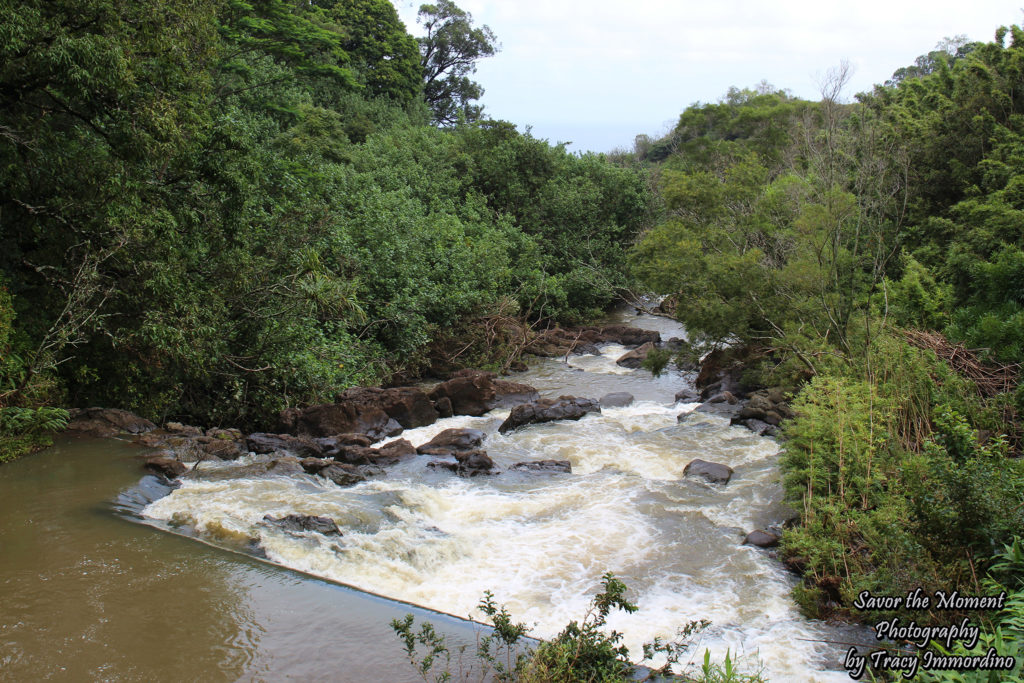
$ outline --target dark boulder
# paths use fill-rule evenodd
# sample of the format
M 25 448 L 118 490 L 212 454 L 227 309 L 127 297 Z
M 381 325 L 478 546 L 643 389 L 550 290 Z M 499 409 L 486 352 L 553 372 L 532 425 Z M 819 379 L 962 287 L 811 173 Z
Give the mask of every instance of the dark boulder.
M 290 532 L 313 532 L 331 536 L 341 536 L 342 533 L 335 522 L 329 517 L 305 515 L 291 514 L 277 519 L 269 515 L 264 516 L 263 520 Z
M 742 408 L 742 404 L 738 403 L 731 404 L 726 401 L 715 403 L 703 403 L 693 411 L 696 412 L 711 414 L 731 419 L 737 417 Z
M 483 474 L 492 474 L 495 469 L 495 464 L 484 450 L 473 450 L 454 453 L 456 463 L 436 461 L 428 463 L 428 467 L 435 469 L 447 469 L 465 477 L 471 477 Z
M 761 530 L 755 530 L 746 535 L 742 544 L 745 545 L 751 545 L 764 548 L 777 546 L 780 540 L 779 536 L 769 531 Z
M 754 418 L 744 419 L 737 417 L 732 420 L 733 424 L 739 424 L 746 427 L 760 436 L 776 436 L 779 431 L 778 427 Z
M 291 454 L 301 458 L 310 457 L 321 457 L 325 450 L 313 439 L 294 436 L 287 434 L 252 433 L 246 437 L 246 446 L 250 452 L 259 454 L 270 453 L 279 451 Z
M 653 342 L 647 342 L 642 345 L 622 355 L 616 360 L 616 364 L 620 366 L 635 369 L 640 368 L 649 353 L 655 348 Z
M 171 421 L 165 424 L 163 429 L 168 432 L 180 435 L 191 436 L 198 436 L 204 434 L 203 430 L 199 427 Z
M 305 471 L 301 464 L 300 459 L 294 456 L 283 456 L 272 460 L 267 465 L 266 472 L 269 474 L 288 476 L 296 474 L 303 474 Z
M 499 433 L 505 433 L 524 425 L 561 420 L 578 420 L 588 413 L 593 412 L 600 412 L 600 404 L 592 399 L 563 396 L 556 399 L 541 399 L 532 403 L 516 406 L 499 428 Z
M 454 374 L 452 378 L 436 386 L 428 395 L 438 405 L 447 400 L 453 415 L 463 415 L 480 416 L 497 407 L 509 407 L 534 400 L 540 396 L 535 389 L 528 385 L 496 379 L 496 373 L 475 370 L 463 370 Z
M 430 398 L 420 389 L 412 387 L 397 387 L 385 389 L 373 387 L 356 387 L 344 391 L 337 395 L 335 403 L 343 405 L 348 404 L 355 406 L 360 412 L 368 408 L 377 408 L 381 410 L 405 429 L 431 425 L 438 419 L 439 415 Z
M 481 430 L 453 428 L 442 431 L 429 441 L 416 449 L 419 454 L 430 455 L 451 455 L 457 452 L 474 450 L 479 448 L 482 444 L 486 435 Z
M 625 392 L 612 392 L 601 397 L 599 401 L 601 408 L 624 407 L 632 405 L 635 399 L 631 393 Z
M 571 463 L 567 460 L 540 460 L 538 461 L 529 461 L 516 463 L 509 469 L 516 470 L 522 470 L 546 472 L 555 472 L 572 473 Z
M 411 456 L 416 455 L 417 451 L 413 444 L 406 439 L 398 439 L 375 449 L 378 455 L 375 464 L 393 464 Z
M 733 473 L 733 469 L 725 465 L 706 461 L 699 459 L 695 459 L 686 466 L 683 472 L 684 476 L 699 476 L 712 483 L 725 484 L 729 482 Z
M 93 407 L 85 409 L 70 409 L 69 414 L 69 421 L 66 430 L 87 433 L 97 436 L 114 436 L 120 433 L 142 434 L 156 429 L 156 425 L 150 421 L 124 410 Z
M 624 346 L 639 346 L 648 343 L 655 344 L 660 342 L 660 332 L 621 325 L 610 325 L 599 328 L 600 336 L 602 341 L 614 342 Z
M 352 465 L 335 462 L 317 472 L 317 475 L 329 480 L 339 486 L 351 486 L 366 480 L 366 475 L 364 471 Z
M 372 406 L 360 406 L 352 402 L 337 404 L 323 404 L 301 409 L 289 409 L 281 412 L 281 422 L 284 431 L 302 436 L 317 437 L 328 437 L 339 434 L 354 433 L 365 434 L 375 441 L 384 438 L 398 423 L 380 408 Z
M 173 458 L 164 456 L 150 456 L 145 459 L 144 463 L 144 467 L 148 470 L 169 479 L 174 479 L 179 477 L 189 471 L 189 468 L 183 463 Z
M 204 442 L 199 442 L 199 448 L 206 454 L 224 460 L 233 460 L 238 458 L 245 454 L 245 451 L 239 442 L 220 439 L 211 439 L 210 441 Z
M 707 403 L 727 403 L 731 405 L 735 405 L 740 401 L 730 391 L 723 391 L 714 395 L 707 399 Z

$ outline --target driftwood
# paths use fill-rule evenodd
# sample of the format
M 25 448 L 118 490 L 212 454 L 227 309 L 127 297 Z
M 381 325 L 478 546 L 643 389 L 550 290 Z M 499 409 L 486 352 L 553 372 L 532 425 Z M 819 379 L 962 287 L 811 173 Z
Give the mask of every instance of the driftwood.
M 918 330 L 903 330 L 905 340 L 915 347 L 932 351 L 943 360 L 958 374 L 969 379 L 975 383 L 981 396 L 989 397 L 1014 390 L 1018 382 L 1021 367 L 1018 363 L 1010 364 L 984 363 L 978 357 L 977 350 L 968 349 L 961 344 L 953 344 L 938 332 Z

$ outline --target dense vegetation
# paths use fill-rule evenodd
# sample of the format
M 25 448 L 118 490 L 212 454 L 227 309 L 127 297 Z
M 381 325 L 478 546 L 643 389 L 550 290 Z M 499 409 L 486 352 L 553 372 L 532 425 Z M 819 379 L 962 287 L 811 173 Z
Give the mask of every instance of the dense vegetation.
M 849 73 L 842 66 L 823 81 L 821 102 L 803 101 L 765 85 L 753 90 L 732 90 L 720 103 L 691 106 L 664 140 L 639 139 L 633 156 L 659 177 L 666 217 L 637 244 L 630 255 L 636 274 L 654 289 L 678 295 L 677 317 L 690 329 L 695 352 L 729 346 L 749 385 L 781 386 L 793 394 L 796 417 L 785 426 L 784 486 L 800 521 L 783 536 L 783 557 L 806 576 L 797 596 L 810 613 L 857 616 L 851 604 L 861 590 L 900 596 L 915 587 L 979 593 L 979 580 L 1024 527 L 1024 470 L 1018 414 L 1024 406 L 1024 394 L 1017 387 L 1018 362 L 1024 361 L 1024 156 L 1024 30 L 1000 29 L 991 44 L 952 40 L 850 104 L 840 97 Z
M 513 125 L 484 119 L 474 101 L 482 90 L 470 80 L 474 59 L 495 53 L 494 35 L 450 2 L 422 6 L 421 19 L 429 34 L 418 41 L 408 34 L 388 0 L 211 0 L 125 3 L 118 0 L 0 1 L 0 407 L 6 417 L 51 405 L 106 405 L 127 408 L 159 421 L 174 416 L 205 424 L 251 425 L 269 420 L 285 406 L 321 401 L 343 388 L 429 368 L 432 339 L 493 313 L 567 320 L 583 318 L 605 305 L 625 279 L 622 249 L 643 227 L 651 200 L 644 175 L 517 133 Z

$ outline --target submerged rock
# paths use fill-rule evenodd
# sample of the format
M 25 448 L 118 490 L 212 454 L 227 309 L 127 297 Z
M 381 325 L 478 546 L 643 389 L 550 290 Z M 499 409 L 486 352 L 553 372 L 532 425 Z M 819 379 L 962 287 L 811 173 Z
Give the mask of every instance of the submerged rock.
M 570 461 L 566 460 L 541 460 L 537 461 L 529 461 L 516 463 L 509 469 L 514 470 L 527 470 L 547 472 L 554 472 L 571 473 L 572 469 Z
M 82 432 L 104 437 L 114 436 L 120 433 L 125 432 L 132 434 L 142 434 L 156 429 L 156 425 L 150 421 L 124 410 L 94 407 L 85 409 L 70 409 L 69 414 L 69 420 L 66 429 L 70 431 Z
M 430 455 L 451 455 L 457 452 L 474 450 L 479 448 L 482 444 L 486 435 L 481 430 L 453 428 L 441 432 L 428 442 L 415 449 L 419 454 Z
M 732 468 L 722 464 L 706 461 L 699 459 L 695 459 L 688 464 L 684 469 L 683 476 L 699 476 L 712 483 L 727 484 L 734 472 Z
M 563 396 L 556 399 L 541 399 L 532 403 L 516 406 L 499 428 L 499 433 L 504 433 L 525 425 L 535 423 L 541 423 L 560 420 L 577 420 L 590 412 L 600 412 L 601 408 L 599 403 L 592 399 Z
M 288 531 L 295 532 L 313 532 L 331 536 L 341 536 L 342 532 L 334 521 L 327 517 L 295 514 L 291 514 L 277 519 L 269 515 L 264 516 L 263 520 Z
M 601 408 L 622 407 L 626 407 L 632 405 L 634 401 L 634 397 L 631 393 L 625 392 L 612 392 L 601 397 L 599 401 Z

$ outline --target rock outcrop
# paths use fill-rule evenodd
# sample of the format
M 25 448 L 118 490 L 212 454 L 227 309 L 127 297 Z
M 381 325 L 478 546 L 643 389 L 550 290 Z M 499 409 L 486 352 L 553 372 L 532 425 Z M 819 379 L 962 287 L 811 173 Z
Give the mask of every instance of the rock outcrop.
M 601 411 L 600 404 L 592 399 L 563 396 L 556 399 L 541 399 L 534 402 L 517 406 L 513 408 L 509 416 L 499 427 L 499 432 L 504 433 L 528 424 L 542 423 L 560 420 L 578 420 L 588 413 Z
M 464 370 L 454 374 L 452 378 L 437 385 L 429 394 L 430 399 L 444 411 L 454 415 L 481 416 L 493 409 L 510 407 L 539 399 L 539 395 L 535 389 L 528 385 L 498 379 L 495 373 L 477 370 Z

